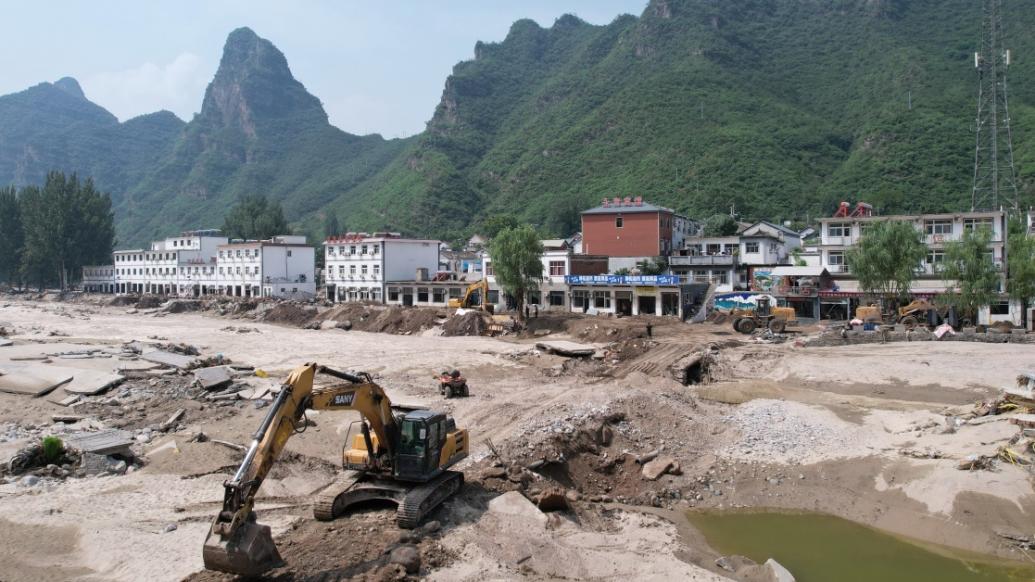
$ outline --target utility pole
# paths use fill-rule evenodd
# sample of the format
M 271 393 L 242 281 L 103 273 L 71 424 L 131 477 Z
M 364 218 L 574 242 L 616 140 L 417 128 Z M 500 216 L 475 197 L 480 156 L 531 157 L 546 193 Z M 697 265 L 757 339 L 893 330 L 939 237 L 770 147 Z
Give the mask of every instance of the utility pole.
M 978 72 L 979 80 L 976 125 L 975 129 L 976 139 L 971 210 L 996 210 L 1005 205 L 1015 212 L 1019 207 L 1007 95 L 1007 71 L 1011 58 L 1011 52 L 1006 47 L 1002 23 L 1002 0 L 984 0 L 982 40 L 980 50 L 974 54 L 975 66 Z

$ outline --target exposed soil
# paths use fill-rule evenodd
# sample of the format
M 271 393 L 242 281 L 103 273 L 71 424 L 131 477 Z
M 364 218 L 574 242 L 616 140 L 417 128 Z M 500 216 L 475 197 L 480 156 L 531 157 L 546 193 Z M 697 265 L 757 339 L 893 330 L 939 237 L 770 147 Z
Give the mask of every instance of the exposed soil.
M 441 310 L 214 301 L 200 309 L 2 299 L 2 320 L 15 345 L 0 349 L 0 368 L 21 357 L 101 346 L 116 351 L 123 341 L 141 340 L 194 346 L 204 356 L 220 354 L 237 364 L 254 366 L 270 377 L 241 376 L 249 387 L 278 381 L 303 361 L 371 372 L 395 403 L 421 404 L 445 411 L 471 432 L 472 456 L 458 466 L 468 480 L 465 489 L 430 517 L 440 528 L 414 536 L 395 527 L 393 508 L 366 507 L 332 523 L 315 522 L 310 511 L 313 495 L 336 478 L 345 434 L 357 416 L 341 412 L 310 413 L 311 426 L 293 439 L 263 485 L 256 507 L 260 522 L 270 525 L 287 566 L 270 573 L 274 580 L 311 580 L 662 579 L 720 580 L 732 575 L 714 567 L 714 554 L 679 516 L 689 508 L 767 507 L 821 511 L 918 539 L 1017 560 L 1023 553 L 995 534 L 1003 528 L 1031 532 L 1035 493 L 1028 467 L 994 461 L 993 470 L 960 471 L 955 466 L 969 455 L 995 455 L 1001 447 L 1023 447 L 1026 441 L 1006 416 L 963 423 L 974 403 L 994 395 L 1032 362 L 1026 345 L 932 342 L 804 348 L 804 342 L 767 343 L 729 332 L 728 326 L 659 320 L 648 337 L 643 319 L 544 315 L 532 319 L 523 333 L 500 338 L 438 335 L 454 324 L 463 330 L 472 325 Z M 267 408 L 251 400 L 209 400 L 186 373 L 151 377 L 143 373 L 71 409 L 47 399 L 0 393 L 0 461 L 30 439 L 59 431 L 121 428 L 140 438 L 132 447 L 143 467 L 120 475 L 42 480 L 36 485 L 0 478 L 0 577 L 6 579 L 227 580 L 232 578 L 201 570 L 201 544 L 223 497 L 222 481 L 234 470 Z M 600 356 L 573 360 L 540 352 L 533 345 L 548 330 L 548 337 L 594 344 Z M 443 369 L 459 369 L 469 381 L 470 398 L 442 399 L 434 376 Z M 400 543 L 414 544 L 422 560 L 419 572 L 407 574 L 385 558 Z M 43 363 L 107 371 L 123 362 L 109 354 Z M 671 457 L 673 463 L 654 480 L 645 479 L 644 464 Z M 73 425 L 56 425 L 50 415 L 73 413 L 87 418 Z M 533 505 L 550 496 L 562 509 L 543 513 Z M 48 554 L 31 553 L 41 536 L 54 541 Z M 155 430 L 180 408 L 185 415 L 163 431 Z

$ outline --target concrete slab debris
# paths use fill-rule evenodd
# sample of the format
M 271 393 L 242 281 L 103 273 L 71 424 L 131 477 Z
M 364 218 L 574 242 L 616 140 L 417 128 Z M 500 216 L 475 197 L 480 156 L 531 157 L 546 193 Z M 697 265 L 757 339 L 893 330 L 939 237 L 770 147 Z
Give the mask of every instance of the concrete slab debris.
M 182 419 L 185 414 L 185 409 L 181 408 L 175 412 L 164 422 L 160 426 L 160 430 L 165 431 L 173 427 Z
M 63 386 L 63 391 L 69 394 L 90 395 L 99 394 L 120 383 L 124 380 L 123 376 L 117 374 L 107 373 L 101 371 L 77 369 L 73 371 L 74 376 L 71 382 Z
M 1035 428 L 1035 414 L 1019 414 L 1011 418 L 1011 422 L 1020 426 L 1023 428 Z
M 764 567 L 769 571 L 770 577 L 774 582 L 796 582 L 794 576 L 783 566 L 772 558 L 770 558 L 764 563 Z
M 231 382 L 233 378 L 233 370 L 228 366 L 214 366 L 211 367 L 194 370 L 194 374 L 195 382 L 202 388 L 206 390 L 211 390 L 220 388 L 225 386 Z
M 86 453 L 91 453 L 99 455 L 126 454 L 131 454 L 130 447 L 134 442 L 132 434 L 128 432 L 116 429 L 87 433 L 76 433 L 63 437 L 65 446 Z
M 9 339 L 4 339 L 0 338 L 0 347 L 5 347 L 13 345 L 13 341 Z
M 82 398 L 79 394 L 74 394 L 66 397 L 58 401 L 58 404 L 65 406 L 70 406 L 79 402 Z
M 185 369 L 189 368 L 197 363 L 198 358 L 194 356 L 188 356 L 177 354 L 162 350 L 152 349 L 142 353 L 141 358 L 145 360 L 181 369 Z
M 57 387 L 70 382 L 73 378 L 73 374 L 64 368 L 56 368 L 40 365 L 30 365 L 19 367 L 11 367 L 7 369 L 7 374 L 0 376 L 0 392 L 28 395 L 35 397 L 41 397 L 51 392 Z
M 547 522 L 547 516 L 540 511 L 534 504 L 517 491 L 510 491 L 491 500 L 488 505 L 488 512 L 494 514 L 504 516 L 511 516 L 526 519 L 544 526 Z
M 568 357 L 583 357 L 592 356 L 596 349 L 594 346 L 561 340 L 556 341 L 546 341 L 536 343 L 536 347 L 546 352 Z

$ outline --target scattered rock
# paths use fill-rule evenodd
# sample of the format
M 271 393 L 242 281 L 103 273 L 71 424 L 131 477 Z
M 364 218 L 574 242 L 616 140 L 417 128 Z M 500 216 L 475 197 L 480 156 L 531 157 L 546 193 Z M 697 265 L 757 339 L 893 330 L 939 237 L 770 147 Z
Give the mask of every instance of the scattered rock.
M 675 459 L 670 456 L 666 455 L 658 457 L 644 464 L 641 472 L 643 477 L 648 480 L 652 481 L 656 480 L 671 470 L 676 463 Z
M 31 487 L 35 486 L 40 483 L 40 478 L 35 475 L 26 475 L 20 480 L 20 484 L 25 487 Z
M 177 524 L 173 523 L 169 523 L 163 528 L 164 533 L 169 533 L 174 531 L 178 529 L 178 528 Z

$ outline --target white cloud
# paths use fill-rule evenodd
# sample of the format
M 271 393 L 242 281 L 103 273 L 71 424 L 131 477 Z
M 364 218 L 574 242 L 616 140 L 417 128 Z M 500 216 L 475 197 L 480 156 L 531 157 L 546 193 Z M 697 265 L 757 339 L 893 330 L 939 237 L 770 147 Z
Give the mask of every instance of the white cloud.
M 98 73 L 81 80 L 88 98 L 106 108 L 123 121 L 136 116 L 164 109 L 171 111 L 183 119 L 189 120 L 195 112 L 199 111 L 206 87 L 214 74 L 215 67 L 204 62 L 195 54 L 187 52 L 179 55 L 169 63 L 163 65 L 147 62 L 137 67 L 120 71 Z

